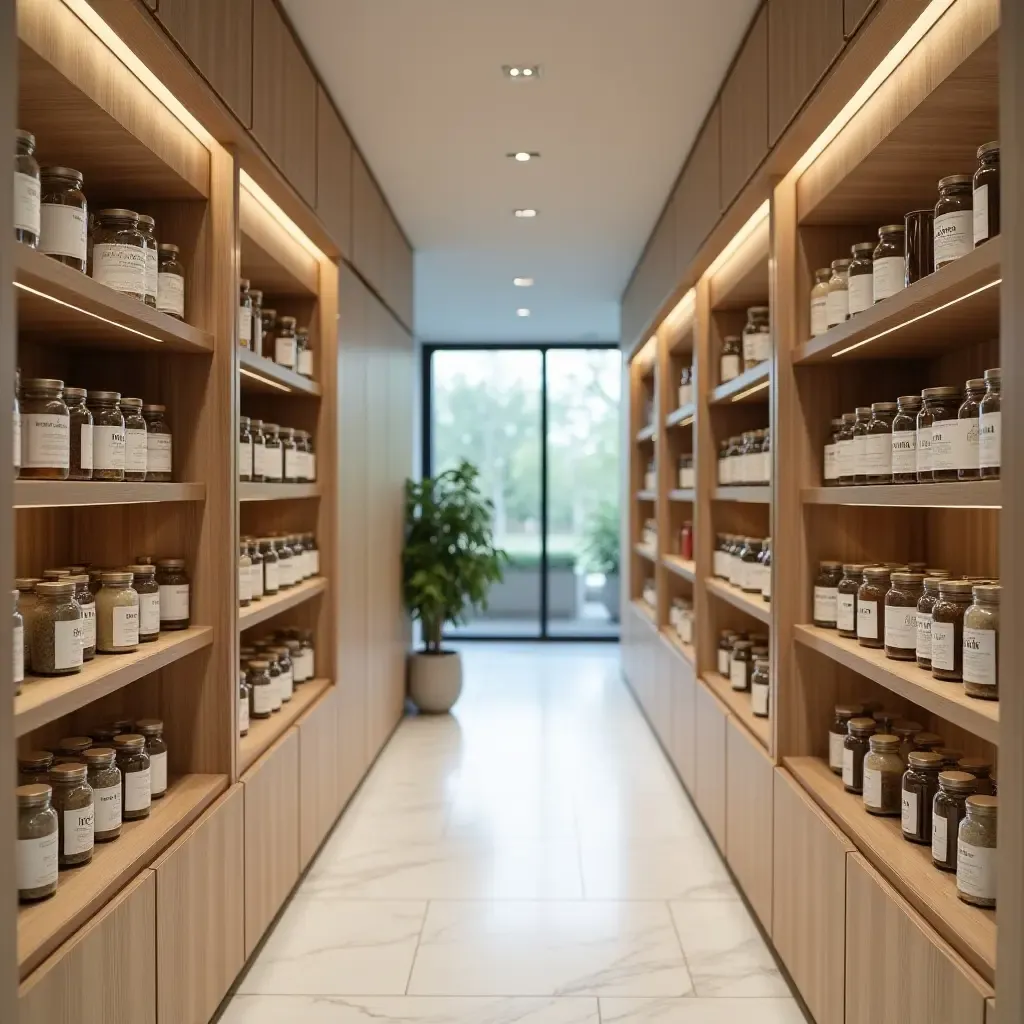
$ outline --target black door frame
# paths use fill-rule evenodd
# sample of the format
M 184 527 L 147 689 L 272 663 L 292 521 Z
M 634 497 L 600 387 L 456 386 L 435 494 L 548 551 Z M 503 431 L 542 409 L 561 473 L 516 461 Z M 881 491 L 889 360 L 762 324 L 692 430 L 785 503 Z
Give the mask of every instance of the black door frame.
M 508 636 L 497 634 L 480 634 L 469 637 L 450 637 L 458 642 L 473 641 L 520 641 L 620 642 L 619 630 L 612 635 L 562 634 L 551 636 L 548 630 L 548 418 L 547 355 L 550 350 L 619 350 L 618 342 L 526 343 L 485 343 L 423 343 L 421 350 L 421 374 L 422 390 L 421 413 L 421 463 L 423 475 L 428 476 L 433 472 L 432 387 L 432 356 L 437 351 L 538 351 L 541 355 L 541 423 L 540 506 L 541 534 L 539 631 L 537 635 L 521 636 Z

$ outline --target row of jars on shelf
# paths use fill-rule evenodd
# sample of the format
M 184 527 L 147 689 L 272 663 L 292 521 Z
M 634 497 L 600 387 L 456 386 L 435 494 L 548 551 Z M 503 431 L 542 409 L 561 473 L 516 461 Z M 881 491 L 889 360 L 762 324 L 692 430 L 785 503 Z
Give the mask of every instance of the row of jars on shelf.
M 145 403 L 142 398 L 124 397 L 116 391 L 92 391 L 66 386 L 61 379 L 21 378 L 16 370 L 16 395 L 14 403 L 14 468 L 19 478 L 38 480 L 74 480 L 167 482 L 173 480 L 172 434 L 166 420 L 166 405 Z
M 14 239 L 90 276 L 110 288 L 183 321 L 185 305 L 185 283 L 178 245 L 157 242 L 155 218 L 126 209 L 110 208 L 89 215 L 82 172 L 61 165 L 40 168 L 35 158 L 36 141 L 33 133 L 20 129 L 15 132 L 14 182 Z
M 815 626 L 837 630 L 840 636 L 857 640 L 862 647 L 883 650 L 888 659 L 912 661 L 943 682 L 962 683 L 967 696 L 992 700 L 998 699 L 998 653 L 1000 586 L 993 578 L 954 578 L 948 571 L 914 563 L 907 565 L 868 565 L 822 560 L 814 582 L 813 619 Z
M 54 751 L 35 750 L 18 756 L 16 879 L 19 901 L 29 903 L 49 898 L 58 890 L 59 869 L 84 866 L 92 859 L 95 844 L 111 842 L 121 837 L 123 823 L 148 818 L 152 802 L 166 795 L 168 749 L 163 737 L 163 721 L 153 718 L 136 721 L 125 720 L 95 729 L 90 736 L 67 737 L 59 741 Z
M 834 260 L 829 267 L 817 269 L 810 299 L 811 336 L 818 336 L 972 251 L 1000 232 L 1000 151 L 998 141 L 982 144 L 977 153 L 980 164 L 973 175 L 956 174 L 943 177 L 938 184 L 939 197 L 933 209 L 916 210 L 905 215 L 904 223 L 884 225 L 878 229 L 879 241 L 853 244 L 850 257 Z
M 247 736 L 252 720 L 268 719 L 294 697 L 294 687 L 315 678 L 315 649 L 312 630 L 288 628 L 242 645 L 240 651 L 238 726 L 240 736 Z
M 297 318 L 292 316 L 278 316 L 276 309 L 263 306 L 263 291 L 251 289 L 249 279 L 241 278 L 239 284 L 238 337 L 240 346 L 311 379 L 313 375 L 313 351 L 307 327 L 297 328 Z
M 306 431 L 266 422 L 261 419 L 239 416 L 239 445 L 238 452 L 239 480 L 243 482 L 274 482 L 295 483 L 314 482 L 316 478 L 316 459 L 312 435 Z
M 832 421 L 832 434 L 824 449 L 824 484 L 833 485 L 912 483 L 999 479 L 1001 463 L 1001 368 L 986 369 L 983 377 L 966 381 L 966 394 L 958 387 L 925 388 L 920 395 L 900 396 L 896 402 L 872 403 Z
M 764 603 L 771 600 L 771 538 L 759 538 L 723 533 L 717 534 L 712 566 L 713 575 L 750 594 L 760 594 Z
M 920 723 L 896 718 L 894 713 L 882 710 L 876 702 L 837 706 L 829 735 L 829 767 L 842 778 L 846 792 L 861 795 L 865 811 L 878 816 L 900 817 L 902 838 L 915 844 L 930 845 L 933 865 L 942 871 L 955 872 L 958 896 L 966 903 L 986 908 L 996 907 L 996 863 L 998 812 L 995 780 L 991 778 L 992 764 L 986 758 L 964 757 L 962 751 L 944 747 L 941 736 L 924 731 Z
M 313 532 L 257 538 L 253 537 L 241 537 L 238 566 L 239 580 L 239 605 L 244 607 L 297 585 L 319 574 L 319 552 Z
M 692 489 L 695 485 L 694 459 L 691 453 L 679 456 L 677 463 L 677 486 L 682 489 Z M 652 458 L 647 465 L 644 476 L 644 490 L 653 491 L 657 489 L 656 461 Z
M 648 518 L 644 522 L 641 532 L 641 544 L 652 550 L 657 550 L 657 523 L 655 518 Z
M 716 666 L 720 674 L 727 677 L 734 692 L 750 692 L 752 711 L 758 717 L 768 717 L 770 712 L 770 657 L 767 634 L 724 629 L 720 631 L 716 659 Z
M 719 384 L 727 383 L 749 370 L 770 360 L 772 356 L 772 339 L 770 323 L 770 310 L 768 306 L 755 306 L 747 309 L 747 321 L 740 336 L 730 334 L 724 338 L 720 352 L 719 369 Z
M 672 599 L 669 613 L 669 623 L 682 643 L 690 645 L 694 642 L 694 609 L 692 599 L 677 597 Z
M 746 485 L 766 485 L 771 483 L 771 428 L 757 430 L 745 431 L 740 435 L 731 437 L 720 443 L 717 466 L 718 483 L 723 486 Z

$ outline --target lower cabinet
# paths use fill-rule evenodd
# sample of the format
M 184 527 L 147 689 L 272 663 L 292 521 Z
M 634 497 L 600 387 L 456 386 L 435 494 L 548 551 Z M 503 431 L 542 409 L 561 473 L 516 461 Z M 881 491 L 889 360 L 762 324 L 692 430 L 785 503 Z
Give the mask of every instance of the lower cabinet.
M 726 808 L 726 720 L 729 713 L 708 688 L 698 681 L 696 688 L 696 785 L 693 794 L 701 814 L 710 832 L 721 850 L 726 850 L 727 813 Z
M 299 873 L 299 729 L 292 728 L 241 777 L 244 790 L 244 866 L 245 956 L 249 957 L 297 881 Z
M 243 862 L 244 806 L 243 785 L 236 784 L 152 865 L 156 882 L 157 944 L 157 1024 L 207 1024 L 245 963 Z
M 670 750 L 672 738 L 672 678 L 674 673 L 676 658 L 667 641 L 659 635 L 655 637 L 653 658 L 654 664 L 654 688 L 650 713 L 651 723 L 665 751 Z
M 680 656 L 677 660 L 677 667 L 672 677 L 672 734 L 671 749 L 673 761 L 688 791 L 693 794 L 696 781 L 696 694 L 697 686 L 693 666 Z
M 298 721 L 299 741 L 299 845 L 300 870 L 305 869 L 340 813 L 342 801 L 342 766 L 340 757 L 338 699 L 337 687 L 329 687 L 323 697 Z
M 985 1024 L 985 1004 L 992 991 L 877 872 L 858 853 L 848 856 L 846 895 L 846 1024 Z
M 157 1024 L 156 882 L 154 873 L 147 869 L 24 981 L 19 990 L 18 1024 Z
M 726 856 L 730 866 L 766 931 L 770 934 L 772 929 L 773 874 L 773 764 L 763 747 L 735 718 L 730 716 L 726 726 Z

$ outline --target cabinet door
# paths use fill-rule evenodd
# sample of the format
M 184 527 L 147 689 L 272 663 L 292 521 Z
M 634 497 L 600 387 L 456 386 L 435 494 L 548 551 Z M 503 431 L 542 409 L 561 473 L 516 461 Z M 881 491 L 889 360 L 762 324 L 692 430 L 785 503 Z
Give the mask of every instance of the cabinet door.
M 696 803 L 710 832 L 721 850 L 725 851 L 727 840 L 726 801 L 726 721 L 728 713 L 713 694 L 702 683 L 698 683 L 696 690 Z
M 675 236 L 677 279 L 683 275 L 701 246 L 718 221 L 722 208 L 720 192 L 720 104 L 716 104 L 710 113 L 691 151 L 677 187 L 674 206 L 677 220 Z
M 986 999 L 993 992 L 858 853 L 848 857 L 846 940 L 846 1024 L 984 1024 Z
M 413 317 L 413 254 L 395 218 L 386 209 L 384 221 L 384 248 L 386 279 L 386 290 L 385 297 L 390 308 L 403 324 L 411 328 Z
M 774 770 L 773 823 L 774 827 L 772 941 L 817 1024 L 844 1024 L 844 997 L 846 910 L 846 859 L 854 848 L 817 809 L 785 769 Z
M 302 198 L 313 208 L 316 203 L 317 171 L 317 82 L 314 72 L 287 26 L 282 26 L 284 37 L 285 66 L 286 72 L 283 82 L 285 101 L 285 151 L 283 169 L 286 177 Z
M 655 685 L 651 716 L 652 725 L 662 745 L 666 752 L 670 750 L 672 738 L 672 684 L 673 656 L 667 642 L 658 635 L 655 639 L 653 657 L 655 669 L 654 679 Z
M 341 808 L 341 773 L 337 690 L 333 685 L 299 722 L 299 840 L 300 870 L 305 868 L 339 815 Z
M 245 957 L 249 957 L 297 881 L 299 873 L 299 751 L 298 729 L 292 728 L 241 778 L 244 789 L 245 934 Z
M 673 761 L 688 791 L 693 795 L 696 779 L 696 685 L 693 667 L 681 656 L 677 656 L 672 681 L 673 686 L 672 707 L 673 718 L 672 737 L 672 753 Z
M 207 1024 L 244 965 L 244 809 L 243 786 L 237 783 L 194 825 L 154 863 L 157 907 L 157 1016 L 158 1024 Z
M 316 208 L 319 217 L 346 257 L 352 257 L 352 143 L 348 132 L 323 88 L 318 85 L 317 100 L 317 189 Z
M 156 980 L 156 889 L 154 873 L 146 870 L 55 952 L 22 983 L 19 992 L 18 1024 L 156 1024 L 157 987 Z
M 383 275 L 384 223 L 385 209 L 382 197 L 360 153 L 354 150 L 353 157 L 352 214 L 353 218 L 352 237 L 353 262 L 360 272 L 379 293 L 383 285 Z

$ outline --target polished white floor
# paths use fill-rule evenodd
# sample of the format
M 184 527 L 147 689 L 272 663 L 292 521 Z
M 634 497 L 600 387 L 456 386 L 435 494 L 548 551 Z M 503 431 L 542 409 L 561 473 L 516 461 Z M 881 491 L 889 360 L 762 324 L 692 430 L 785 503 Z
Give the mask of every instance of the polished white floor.
M 464 647 L 467 688 L 452 717 L 407 719 L 390 743 L 249 971 L 223 1019 L 224 1024 L 710 1024 L 802 1024 L 804 1020 L 689 801 L 620 679 L 617 647 L 610 645 L 478 645 Z

